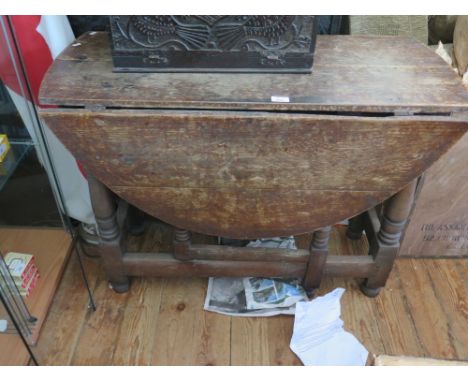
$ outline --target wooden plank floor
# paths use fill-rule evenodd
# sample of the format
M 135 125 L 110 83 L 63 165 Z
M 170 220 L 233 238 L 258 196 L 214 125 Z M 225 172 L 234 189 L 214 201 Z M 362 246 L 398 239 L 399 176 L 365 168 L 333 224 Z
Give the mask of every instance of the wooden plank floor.
M 87 295 L 81 283 L 78 265 L 73 255 L 68 266 L 35 350 L 41 364 L 53 365 L 301 365 L 289 348 L 294 317 L 285 316 L 266 318 L 234 318 L 203 311 L 207 279 L 133 279 L 130 293 L 119 295 L 109 289 L 103 272 L 96 260 L 86 259 L 90 280 L 98 305 L 97 312 L 87 311 Z M 468 360 L 468 260 L 454 259 L 398 259 L 386 288 L 376 299 L 370 299 L 361 294 L 354 279 L 325 278 L 320 293 L 326 293 L 337 287 L 347 288 L 342 303 L 342 316 L 346 328 L 362 341 L 370 353 Z M 165 225 L 153 225 L 144 237 L 130 240 L 134 249 L 169 250 L 171 233 Z M 338 227 L 332 234 L 331 252 L 336 254 L 365 253 L 367 246 L 366 240 L 351 242 L 345 238 L 343 227 Z M 307 247 L 308 236 L 297 237 L 300 247 Z M 208 242 L 214 238 L 195 237 L 193 241 Z

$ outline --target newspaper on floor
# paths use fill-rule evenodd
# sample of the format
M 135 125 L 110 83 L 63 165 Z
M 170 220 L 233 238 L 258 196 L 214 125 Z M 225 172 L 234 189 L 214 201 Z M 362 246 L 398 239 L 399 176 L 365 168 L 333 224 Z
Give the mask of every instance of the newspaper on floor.
M 209 279 L 207 294 L 204 306 L 205 310 L 233 316 L 272 316 L 282 314 L 294 315 L 296 302 L 309 300 L 298 279 L 263 278 L 253 277 L 240 278 L 218 277 L 213 277 Z M 297 249 L 293 237 L 281 238 L 260 239 L 251 242 L 246 246 L 254 247 Z
M 293 307 L 297 302 L 307 300 L 307 295 L 300 284 L 300 280 L 291 278 L 292 279 L 262 278 L 244 278 L 243 282 L 245 294 L 246 305 L 248 310 L 253 310 L 279 308 L 286 308 Z
M 274 248 L 278 248 L 295 250 L 297 249 L 294 237 L 290 236 L 291 237 L 278 237 L 262 239 L 258 239 L 254 241 L 249 242 L 246 247 L 251 247 Z

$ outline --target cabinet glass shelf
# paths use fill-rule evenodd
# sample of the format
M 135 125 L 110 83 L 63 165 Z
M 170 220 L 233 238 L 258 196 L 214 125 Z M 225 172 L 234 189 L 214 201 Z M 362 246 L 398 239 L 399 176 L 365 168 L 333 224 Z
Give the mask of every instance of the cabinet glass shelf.
M 4 159 L 0 164 L 0 192 L 8 181 L 18 166 L 29 151 L 34 145 L 31 141 L 26 140 L 24 141 L 10 141 L 10 145 L 11 147 L 7 155 Z

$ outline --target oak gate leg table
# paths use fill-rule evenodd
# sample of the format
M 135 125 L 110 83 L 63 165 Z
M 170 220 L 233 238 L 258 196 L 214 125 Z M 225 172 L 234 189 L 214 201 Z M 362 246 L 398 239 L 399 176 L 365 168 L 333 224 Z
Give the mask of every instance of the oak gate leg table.
M 402 37 L 318 36 L 312 74 L 113 73 L 109 37 L 105 32 L 83 35 L 57 58 L 42 84 L 40 96 L 42 104 L 59 106 L 40 110 L 42 119 L 89 172 L 90 194 L 100 234 L 102 260 L 113 288 L 118 292 L 128 291 L 130 276 L 227 276 L 302 277 L 309 293 L 319 287 L 323 274 L 365 279 L 361 291 L 374 297 L 385 284 L 398 251 L 400 238 L 413 202 L 417 178 L 468 130 L 468 93 L 455 73 L 432 51 L 414 40 Z M 117 197 L 176 227 L 173 253 L 129 253 L 125 247 L 125 234 L 117 221 Z M 295 235 L 314 232 L 309 251 L 190 244 L 190 231 L 239 239 Z M 348 232 L 350 238 L 360 237 L 364 228 L 370 243 L 369 256 L 326 256 L 331 224 L 352 217 Z M 383 205 L 383 213 L 376 213 L 376 205 Z

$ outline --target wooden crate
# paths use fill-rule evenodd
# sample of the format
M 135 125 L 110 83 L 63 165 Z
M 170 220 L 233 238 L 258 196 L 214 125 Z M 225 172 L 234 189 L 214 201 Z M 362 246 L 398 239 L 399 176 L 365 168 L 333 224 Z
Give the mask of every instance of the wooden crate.
M 428 257 L 468 257 L 468 184 L 467 180 L 468 170 L 468 135 L 466 135 L 458 142 L 430 168 L 426 173 L 402 242 L 400 250 L 400 256 Z

